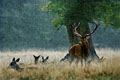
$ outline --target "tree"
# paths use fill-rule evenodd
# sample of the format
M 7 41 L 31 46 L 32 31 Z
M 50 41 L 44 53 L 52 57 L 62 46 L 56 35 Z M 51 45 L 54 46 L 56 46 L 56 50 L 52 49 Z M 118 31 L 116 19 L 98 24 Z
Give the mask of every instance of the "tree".
M 50 12 L 54 14 L 56 14 L 56 18 L 53 19 L 53 20 L 54 25 L 58 31 L 62 26 L 66 26 L 66 28 L 68 33 L 69 39 L 70 44 L 73 45 L 73 44 L 78 43 L 78 39 L 75 37 L 74 37 L 72 29 L 72 24 L 75 23 L 81 22 L 81 26 L 80 24 L 78 31 L 80 34 L 85 35 L 85 34 L 90 32 L 89 25 L 88 23 L 92 23 L 92 20 L 95 19 L 99 21 L 104 22 L 105 26 L 111 25 L 115 28 L 119 28 L 120 22 L 119 24 L 120 18 L 120 3 L 119 1 L 105 0 L 94 0 L 90 1 L 78 0 L 50 0 L 47 5 L 43 9 L 45 8 Z M 92 59 L 96 59 L 99 60 L 99 58 L 95 51 L 94 47 L 92 43 L 92 38 L 90 38 L 89 41 L 89 46 L 91 51 L 91 55 Z

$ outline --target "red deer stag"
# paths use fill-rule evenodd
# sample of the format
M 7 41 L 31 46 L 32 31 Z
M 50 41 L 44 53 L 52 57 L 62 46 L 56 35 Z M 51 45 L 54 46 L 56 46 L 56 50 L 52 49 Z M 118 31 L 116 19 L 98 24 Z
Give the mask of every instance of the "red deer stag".
M 80 21 L 77 25 L 75 22 L 72 26 L 73 28 L 73 33 L 80 41 L 80 43 L 72 45 L 69 50 L 70 58 L 70 65 L 72 63 L 74 59 L 78 60 L 76 61 L 77 65 L 80 60 L 81 62 L 82 67 L 83 65 L 83 61 L 85 61 L 85 66 L 87 61 L 87 60 L 90 55 L 90 50 L 88 40 L 90 38 L 91 34 L 93 34 L 97 28 L 98 28 L 99 24 L 98 22 L 94 20 L 93 22 L 94 22 L 96 26 L 93 31 L 89 33 L 84 35 L 85 36 L 80 35 L 77 31 L 77 29 L 80 24 Z

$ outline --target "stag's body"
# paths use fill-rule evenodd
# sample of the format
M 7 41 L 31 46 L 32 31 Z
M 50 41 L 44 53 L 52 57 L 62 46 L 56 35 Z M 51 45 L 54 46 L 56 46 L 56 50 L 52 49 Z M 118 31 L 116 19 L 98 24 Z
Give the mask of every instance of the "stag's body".
M 71 47 L 69 51 L 70 55 L 70 56 L 78 58 L 82 57 L 80 58 L 85 58 L 86 59 L 89 55 L 90 51 L 88 47 L 88 44 L 80 43 L 78 44 L 76 44 Z
M 90 54 L 90 49 L 89 48 L 88 41 L 84 42 L 80 42 L 79 44 L 76 44 L 72 46 L 71 47 L 69 50 L 70 55 L 71 59 L 71 63 L 74 59 L 77 59 L 77 62 L 78 64 L 79 60 L 81 60 L 81 64 L 83 64 L 83 59 L 86 63 L 86 61 L 88 58 Z
M 70 65 L 72 63 L 74 59 L 77 59 L 76 63 L 78 63 L 80 60 L 82 65 L 83 65 L 83 62 L 84 60 L 86 65 L 87 60 L 90 55 L 90 50 L 88 40 L 90 38 L 91 34 L 93 34 L 99 25 L 99 23 L 95 21 L 93 22 L 97 25 L 96 26 L 92 32 L 83 36 L 78 33 L 76 29 L 77 29 L 80 23 L 79 22 L 77 26 L 76 23 L 73 25 L 73 33 L 80 41 L 80 43 L 72 45 L 69 50 L 70 58 Z

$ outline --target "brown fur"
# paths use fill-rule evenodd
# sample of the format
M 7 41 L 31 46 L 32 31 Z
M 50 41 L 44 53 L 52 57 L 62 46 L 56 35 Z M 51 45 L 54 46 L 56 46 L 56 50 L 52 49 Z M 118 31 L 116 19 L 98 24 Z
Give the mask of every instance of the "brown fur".
M 90 54 L 89 43 L 88 45 L 88 40 L 85 38 L 86 39 L 82 39 L 84 40 L 79 43 L 80 44 L 75 44 L 72 46 L 71 47 L 69 50 L 70 56 L 72 59 L 78 59 L 77 62 L 80 60 L 83 61 L 80 63 L 84 63 L 83 62 L 84 59 L 86 61 Z M 81 60 L 81 59 L 82 59 L 83 60 Z

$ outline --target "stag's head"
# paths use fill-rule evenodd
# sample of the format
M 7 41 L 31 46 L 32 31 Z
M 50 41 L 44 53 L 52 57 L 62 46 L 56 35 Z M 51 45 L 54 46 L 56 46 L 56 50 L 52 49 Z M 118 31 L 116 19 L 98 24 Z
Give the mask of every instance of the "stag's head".
M 82 35 L 77 32 L 77 28 L 79 27 L 80 23 L 81 22 L 77 23 L 79 24 L 75 23 L 72 25 L 73 29 L 73 33 L 76 37 L 77 35 L 77 37 L 81 42 L 82 43 L 88 43 L 88 39 L 90 38 L 91 34 L 93 34 L 96 30 L 100 24 L 99 23 L 98 21 L 94 20 L 93 19 L 93 23 L 97 26 L 94 27 L 93 31 L 89 33 L 82 36 Z

